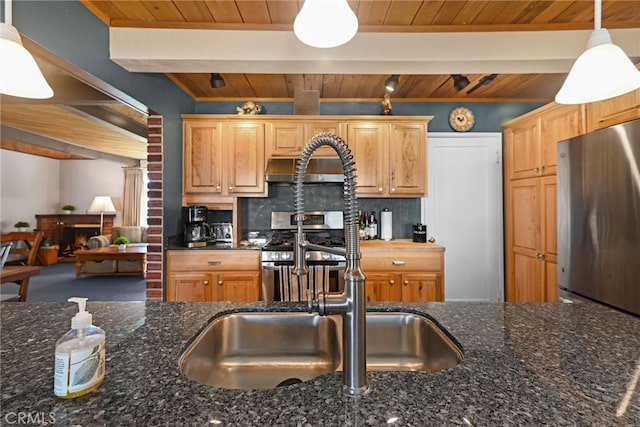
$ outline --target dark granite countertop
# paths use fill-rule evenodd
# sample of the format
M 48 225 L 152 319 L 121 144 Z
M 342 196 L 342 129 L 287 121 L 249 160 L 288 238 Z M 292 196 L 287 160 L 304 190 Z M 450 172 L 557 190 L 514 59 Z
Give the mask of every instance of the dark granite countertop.
M 511 425 L 640 426 L 640 319 L 590 302 L 537 304 L 453 303 L 394 304 L 394 308 L 418 310 L 429 314 L 454 335 L 464 348 L 465 360 L 457 367 L 436 373 L 378 372 L 371 374 L 371 393 L 357 399 L 343 396 L 340 373 L 332 373 L 304 383 L 270 390 L 237 391 L 206 387 L 186 379 L 178 370 L 178 358 L 189 339 L 218 312 L 243 308 L 259 309 L 271 308 L 264 303 L 87 303 L 95 323 L 107 333 L 106 379 L 101 388 L 89 394 L 69 401 L 56 398 L 53 393 L 54 342 L 68 329 L 70 319 L 76 310 L 75 304 L 43 303 L 1 303 L 1 425 L 16 423 L 18 414 L 53 417 L 57 426 L 213 426 L 384 426 L 497 426 Z

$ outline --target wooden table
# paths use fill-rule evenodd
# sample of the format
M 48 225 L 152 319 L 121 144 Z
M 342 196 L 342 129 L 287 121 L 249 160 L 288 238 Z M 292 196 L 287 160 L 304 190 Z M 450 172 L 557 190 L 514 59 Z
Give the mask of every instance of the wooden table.
M 41 268 L 37 266 L 9 266 L 5 265 L 0 273 L 1 279 L 1 283 L 16 283 L 20 286 L 19 293 L 19 301 L 24 302 L 26 301 L 28 286 L 30 277 L 40 273 Z
M 124 275 L 139 274 L 130 272 L 120 273 L 87 273 L 81 271 L 82 263 L 87 261 L 118 260 L 139 262 L 141 266 L 141 276 L 146 279 L 147 255 L 147 247 L 146 246 L 129 246 L 123 251 L 118 250 L 118 246 L 111 246 L 85 250 L 80 250 L 75 252 L 76 262 L 76 276 L 80 276 L 83 274 L 109 274 Z

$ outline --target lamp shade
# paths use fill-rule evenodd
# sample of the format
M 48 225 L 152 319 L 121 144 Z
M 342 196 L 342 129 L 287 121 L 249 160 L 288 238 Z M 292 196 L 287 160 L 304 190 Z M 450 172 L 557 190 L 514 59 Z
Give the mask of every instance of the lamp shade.
M 618 96 L 640 88 L 640 72 L 621 48 L 613 44 L 609 32 L 602 27 L 593 31 L 589 39 L 586 51 L 576 60 L 563 85 L 555 98 L 556 102 L 563 104 L 578 104 L 594 102 Z
M 89 205 L 88 211 L 99 212 L 115 212 L 116 210 L 114 206 L 110 196 L 96 196 L 93 200 L 90 206 Z
M 339 46 L 346 43 L 354 37 L 358 28 L 358 22 L 357 17 L 348 4 L 346 0 L 305 0 L 303 5 L 294 22 L 294 32 L 298 39 L 309 46 L 320 48 L 330 48 Z
M 23 47 L 19 33 L 15 27 L 6 23 L 0 23 L 0 57 L 2 60 L 0 63 L 0 93 L 17 97 L 41 99 L 49 98 L 53 96 L 53 89 L 49 86 L 31 54 Z

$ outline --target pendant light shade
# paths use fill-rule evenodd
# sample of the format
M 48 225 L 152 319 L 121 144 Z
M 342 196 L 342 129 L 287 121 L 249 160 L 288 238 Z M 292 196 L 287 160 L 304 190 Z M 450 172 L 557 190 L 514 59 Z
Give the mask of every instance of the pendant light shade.
M 5 0 L 5 23 L 0 23 L 0 63 L 0 93 L 17 97 L 43 99 L 53 97 L 53 91 L 46 81 L 31 54 L 24 48 L 18 31 L 11 23 L 11 0 Z
M 297 38 L 305 44 L 312 47 L 323 48 L 331 48 L 339 46 L 346 43 L 354 37 L 358 28 L 358 21 L 355 14 L 348 4 L 346 0 L 305 0 L 303 5 L 294 22 L 294 32 Z
M 578 104 L 594 102 L 615 97 L 640 88 L 640 72 L 621 48 L 613 44 L 609 33 L 606 29 L 600 28 L 600 7 L 599 0 L 596 0 L 596 27 L 589 38 L 586 51 L 577 59 L 555 99 L 559 104 Z

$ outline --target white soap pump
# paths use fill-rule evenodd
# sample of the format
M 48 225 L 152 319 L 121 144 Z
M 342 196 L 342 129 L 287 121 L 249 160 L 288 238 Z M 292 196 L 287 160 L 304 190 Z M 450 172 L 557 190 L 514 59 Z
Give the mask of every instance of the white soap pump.
M 55 352 L 54 387 L 55 395 L 62 398 L 72 398 L 84 395 L 98 388 L 105 378 L 105 332 L 99 327 L 92 325 L 92 315 L 85 310 L 87 298 L 74 297 L 67 301 L 77 303 L 79 310 L 71 320 L 71 329 L 57 341 Z

